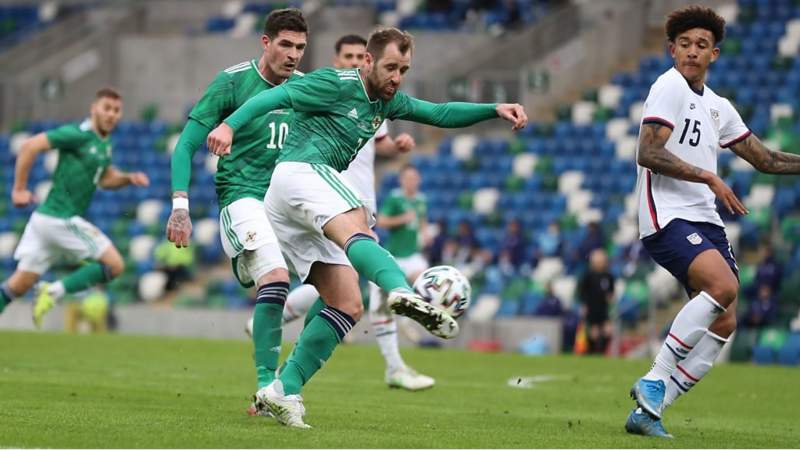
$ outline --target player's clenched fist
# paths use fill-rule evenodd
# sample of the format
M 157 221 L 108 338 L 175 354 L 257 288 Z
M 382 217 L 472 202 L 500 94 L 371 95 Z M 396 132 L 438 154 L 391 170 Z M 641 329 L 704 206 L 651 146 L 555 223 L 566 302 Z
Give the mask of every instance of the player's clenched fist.
M 394 138 L 395 144 L 398 152 L 402 153 L 406 153 L 413 149 L 416 145 L 415 141 L 413 137 L 407 133 L 402 133 Z
M 129 174 L 130 183 L 138 187 L 144 187 L 149 186 L 149 177 L 143 172 L 134 172 Z
M 33 193 L 29 190 L 25 189 L 23 190 L 13 190 L 11 195 L 12 199 L 12 204 L 16 207 L 24 207 L 30 205 L 34 200 Z
M 228 125 L 223 122 L 210 133 L 207 138 L 207 145 L 211 153 L 220 156 L 230 154 L 233 135 L 233 130 Z
M 514 103 L 516 104 L 498 104 L 496 108 L 499 117 L 505 119 L 513 124 L 512 130 L 518 130 L 526 126 L 528 119 L 523 107 L 521 105 Z

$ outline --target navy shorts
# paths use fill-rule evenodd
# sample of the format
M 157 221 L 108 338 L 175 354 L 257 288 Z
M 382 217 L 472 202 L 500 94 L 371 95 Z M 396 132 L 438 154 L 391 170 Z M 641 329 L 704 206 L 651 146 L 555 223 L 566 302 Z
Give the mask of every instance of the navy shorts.
M 681 219 L 675 219 L 655 234 L 642 238 L 643 245 L 653 259 L 677 278 L 690 296 L 692 292 L 688 282 L 688 268 L 697 255 L 709 249 L 715 249 L 720 252 L 738 280 L 738 268 L 733 251 L 725 233 L 724 228 L 708 222 L 692 222 Z

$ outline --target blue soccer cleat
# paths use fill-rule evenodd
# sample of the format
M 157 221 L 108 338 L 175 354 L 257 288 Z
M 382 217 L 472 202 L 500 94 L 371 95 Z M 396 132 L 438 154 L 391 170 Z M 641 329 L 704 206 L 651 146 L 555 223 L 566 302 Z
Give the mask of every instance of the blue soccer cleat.
M 656 419 L 661 419 L 661 412 L 666 388 L 664 382 L 660 380 L 647 380 L 642 378 L 638 380 L 631 389 L 630 394 L 632 398 L 636 401 L 639 406 Z
M 629 433 L 651 437 L 668 438 L 672 438 L 674 437 L 665 430 L 660 419 L 657 419 L 645 412 L 640 408 L 636 408 L 629 415 L 625 425 L 625 430 Z

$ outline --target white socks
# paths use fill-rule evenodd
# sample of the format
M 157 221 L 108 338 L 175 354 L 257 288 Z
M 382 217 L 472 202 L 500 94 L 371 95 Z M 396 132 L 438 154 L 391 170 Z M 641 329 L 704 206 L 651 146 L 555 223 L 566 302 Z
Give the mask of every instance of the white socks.
M 405 364 L 400 354 L 397 333 L 397 324 L 393 317 L 393 315 L 385 306 L 385 296 L 378 286 L 371 282 L 369 284 L 370 293 L 369 312 L 369 317 L 375 336 L 378 345 L 386 364 L 387 371 L 391 371 L 403 368 Z
M 717 357 L 728 340 L 709 331 L 700 340 L 684 361 L 678 364 L 667 383 L 665 396 L 663 406 L 665 408 L 671 404 L 681 395 L 687 392 L 707 374 L 713 365 Z
M 283 323 L 285 324 L 297 319 L 305 316 L 319 296 L 317 289 L 312 284 L 302 284 L 290 292 L 287 296 L 283 311 Z
M 685 360 L 706 333 L 708 328 L 725 309 L 706 292 L 700 292 L 697 296 L 691 299 L 679 312 L 674 320 L 666 339 L 655 359 L 651 369 L 643 378 L 650 380 L 661 380 L 666 384 L 670 384 L 670 376 L 674 373 L 679 362 Z

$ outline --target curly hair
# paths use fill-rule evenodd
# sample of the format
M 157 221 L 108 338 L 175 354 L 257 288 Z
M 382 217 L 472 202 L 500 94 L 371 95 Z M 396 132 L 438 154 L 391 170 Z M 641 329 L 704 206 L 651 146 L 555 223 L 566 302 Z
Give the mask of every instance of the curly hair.
M 709 31 L 714 35 L 715 45 L 723 41 L 725 33 L 725 20 L 712 9 L 704 6 L 696 5 L 692 5 L 673 11 L 667 18 L 665 26 L 666 33 L 670 42 L 674 42 L 678 35 L 688 30 L 695 28 L 701 28 Z

